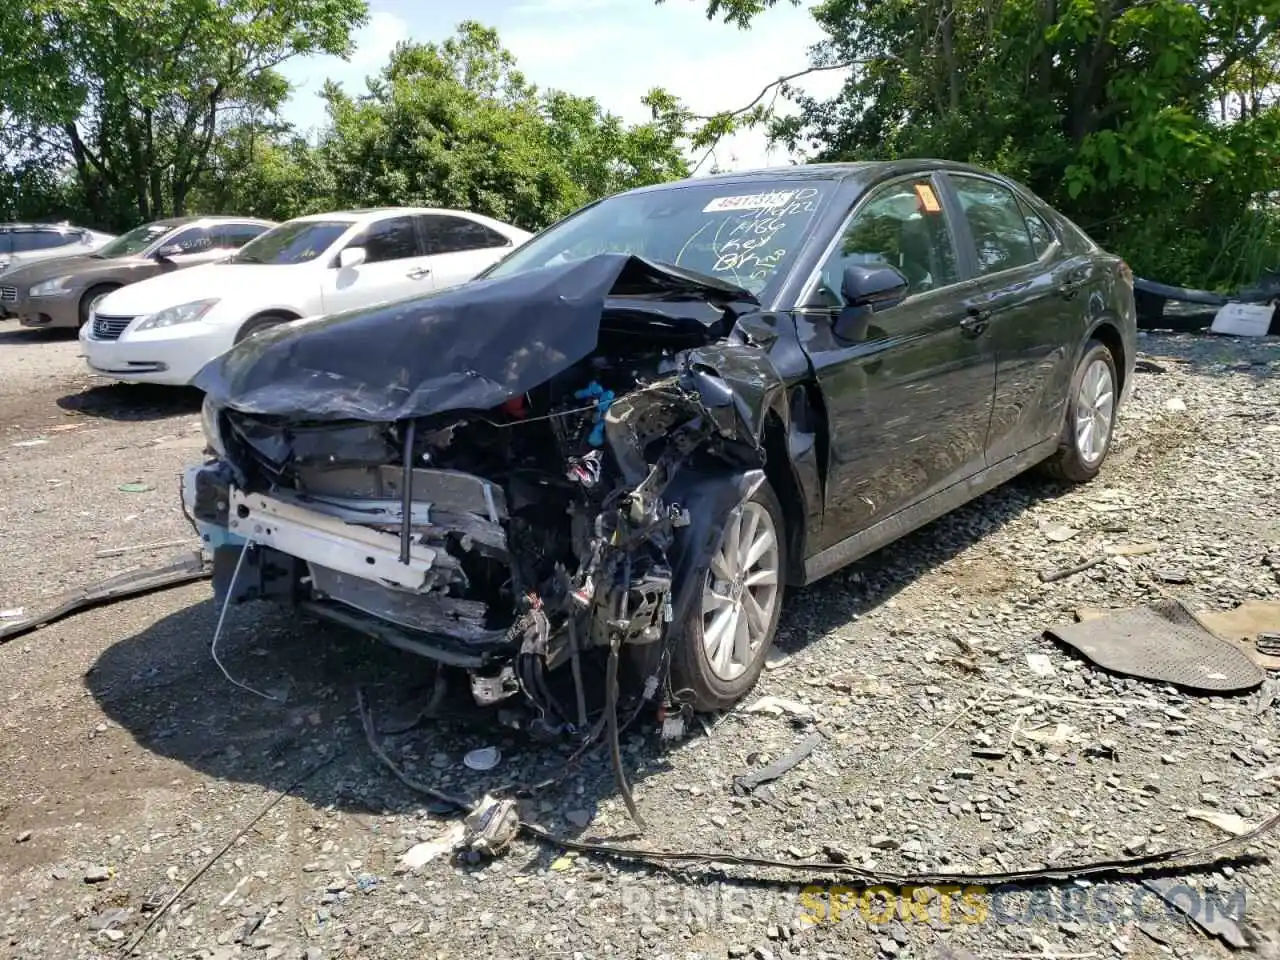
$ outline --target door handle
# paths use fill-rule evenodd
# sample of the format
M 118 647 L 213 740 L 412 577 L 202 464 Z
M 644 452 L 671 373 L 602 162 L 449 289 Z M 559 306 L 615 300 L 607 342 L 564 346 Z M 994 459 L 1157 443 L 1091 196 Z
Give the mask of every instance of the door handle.
M 406 276 L 411 279 L 418 280 L 430 275 L 430 270 L 424 267 L 420 267 L 408 272 Z
M 974 308 L 969 308 L 967 316 L 961 320 L 959 325 L 964 334 L 974 337 L 981 335 L 987 327 L 991 316 L 990 311 Z

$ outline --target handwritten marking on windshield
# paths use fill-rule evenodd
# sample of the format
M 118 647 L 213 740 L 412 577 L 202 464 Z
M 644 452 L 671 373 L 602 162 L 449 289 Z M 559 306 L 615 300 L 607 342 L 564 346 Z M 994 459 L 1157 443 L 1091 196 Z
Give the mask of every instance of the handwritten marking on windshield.
M 788 253 L 786 248 L 773 246 L 779 234 L 788 228 L 788 216 L 816 212 L 817 189 L 807 188 L 773 195 L 783 198 L 774 206 L 755 209 L 731 221 L 722 222 L 713 247 L 716 259 L 712 267 L 712 273 L 730 272 L 740 281 L 740 274 L 746 273 L 748 282 L 765 283 Z M 719 238 L 728 222 L 732 222 L 728 239 L 720 243 Z

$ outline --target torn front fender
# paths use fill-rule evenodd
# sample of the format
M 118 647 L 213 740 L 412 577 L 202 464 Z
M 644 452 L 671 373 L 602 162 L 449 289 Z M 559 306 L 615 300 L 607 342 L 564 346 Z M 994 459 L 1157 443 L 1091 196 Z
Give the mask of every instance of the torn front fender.
M 785 382 L 763 349 L 752 344 L 727 342 L 691 350 L 686 354 L 683 379 L 687 387 L 697 393 L 721 435 L 727 439 L 745 442 L 758 450 L 761 446 L 766 417 L 770 411 L 776 412 L 784 426 L 788 421 Z

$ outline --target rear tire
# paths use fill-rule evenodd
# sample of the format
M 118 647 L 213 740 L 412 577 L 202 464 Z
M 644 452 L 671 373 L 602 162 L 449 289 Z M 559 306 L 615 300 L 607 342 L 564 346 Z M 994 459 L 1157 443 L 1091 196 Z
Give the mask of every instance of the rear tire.
M 1112 440 L 1120 388 L 1115 358 L 1108 347 L 1099 341 L 1090 339 L 1072 380 L 1063 433 L 1058 450 L 1044 465 L 1047 473 L 1060 480 L 1073 483 L 1089 482 L 1098 474 L 1109 452 Z
M 280 314 L 264 314 L 254 317 L 245 322 L 237 333 L 234 343 L 238 344 L 244 340 L 264 330 L 294 320 L 292 316 Z
M 88 321 L 94 309 L 109 294 L 120 288 L 116 285 L 103 285 L 92 287 L 82 296 L 79 306 L 79 326 L 83 327 Z
M 774 641 L 784 593 L 784 573 L 787 568 L 787 539 L 783 510 L 767 481 L 747 500 L 723 519 L 716 549 L 697 571 L 702 593 L 690 613 L 672 657 L 672 690 L 691 694 L 692 707 L 699 712 L 725 709 L 743 697 L 755 684 Z

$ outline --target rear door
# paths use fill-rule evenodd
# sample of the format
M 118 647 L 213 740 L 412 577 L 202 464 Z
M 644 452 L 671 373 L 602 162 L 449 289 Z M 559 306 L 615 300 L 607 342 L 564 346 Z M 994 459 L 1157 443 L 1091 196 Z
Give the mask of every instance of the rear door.
M 431 271 L 436 288 L 448 287 L 469 281 L 491 264 L 506 254 L 512 246 L 512 241 L 504 235 L 484 224 L 464 217 L 442 214 L 423 214 L 415 218 L 429 257 L 428 267 Z
M 996 353 L 995 392 L 987 444 L 987 462 L 993 464 L 1015 455 L 1061 432 L 1082 299 L 1067 274 L 1073 269 L 1087 267 L 1087 262 L 1062 265 L 1061 248 L 1049 225 L 1004 183 L 978 175 L 947 173 L 946 179 L 961 213 L 959 231 L 974 254 L 978 285 L 976 301 L 989 316 L 989 335 Z
M 951 211 L 942 202 L 937 182 L 928 174 L 902 178 L 875 188 L 854 208 L 821 269 L 819 280 L 801 311 L 808 353 L 821 386 L 830 425 L 830 459 L 827 500 L 821 547 L 828 546 L 982 469 L 994 385 L 995 357 L 990 341 L 971 322 L 967 259 L 962 257 Z M 837 331 L 835 321 L 845 306 L 840 289 L 844 267 L 853 264 L 891 265 L 908 277 L 908 296 L 896 305 L 863 316 L 861 327 Z
M 367 259 L 361 264 L 353 267 L 336 267 L 326 271 L 324 295 L 325 312 L 337 312 L 409 297 L 432 290 L 433 284 L 432 273 L 412 216 L 405 215 L 388 217 L 374 222 L 344 245 L 349 248 L 364 247 Z

